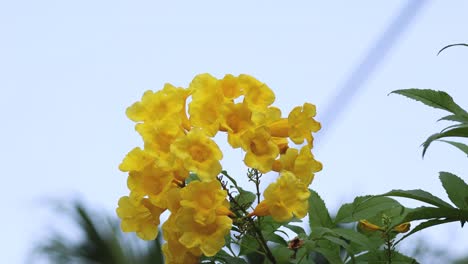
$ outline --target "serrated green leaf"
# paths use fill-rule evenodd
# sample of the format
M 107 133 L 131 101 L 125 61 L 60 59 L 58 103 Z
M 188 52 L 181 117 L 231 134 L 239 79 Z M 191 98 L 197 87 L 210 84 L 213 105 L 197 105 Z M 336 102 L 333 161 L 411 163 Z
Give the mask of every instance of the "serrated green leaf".
M 369 249 L 376 248 L 379 246 L 374 244 L 369 240 L 369 238 L 362 234 L 350 229 L 336 228 L 332 231 L 336 234 L 353 243 L 360 245 L 362 249 Z M 354 252 L 357 253 L 359 252 Z
M 454 102 L 453 98 L 445 92 L 441 91 L 437 91 L 429 89 L 420 89 L 412 88 L 414 89 L 409 89 L 397 90 L 390 93 L 399 94 L 420 102 L 432 107 L 445 110 L 450 112 L 454 114 L 464 115 L 468 115 L 466 111 Z
M 368 219 L 384 211 L 393 209 L 397 208 L 402 210 L 403 208 L 400 203 L 395 200 L 391 198 L 379 196 L 364 196 L 360 197 L 356 197 L 353 203 L 344 204 L 339 210 L 335 219 L 335 223 L 345 223 L 358 221 L 364 219 Z
M 446 143 L 447 143 L 457 148 L 463 152 L 468 156 L 468 145 L 467 145 L 463 143 L 451 141 L 443 140 L 438 140 Z
M 292 251 L 286 247 L 282 246 L 277 246 L 279 247 L 275 247 L 271 250 L 274 257 L 278 264 L 289 264 L 291 259 Z M 266 263 L 270 263 L 269 261 Z
M 274 233 L 269 233 L 264 235 L 265 240 L 268 241 L 276 243 L 281 245 L 286 246 L 288 245 L 288 242 L 282 237 Z
M 432 219 L 421 223 L 417 226 L 413 228 L 412 228 L 410 232 L 406 234 L 398 240 L 395 244 L 399 243 L 401 241 L 407 237 L 417 232 L 429 227 L 437 225 L 446 223 L 451 222 L 457 221 L 458 220 L 446 219 Z
M 437 121 L 443 121 L 441 120 L 447 121 L 451 121 L 464 123 L 468 123 L 468 116 L 460 115 L 448 115 L 446 116 L 441 118 Z
M 392 190 L 379 196 L 386 196 L 401 197 L 408 198 L 420 201 L 434 205 L 440 207 L 446 207 L 453 208 L 453 206 L 439 198 L 430 194 L 430 193 L 420 189 L 415 189 L 417 190 Z
M 250 207 L 255 200 L 256 199 L 256 195 L 253 193 L 245 190 L 239 187 L 238 189 L 239 193 L 234 198 L 239 205 L 245 210 Z
M 455 128 L 439 133 L 434 134 L 427 138 L 425 142 L 422 144 L 423 148 L 423 152 L 422 156 L 424 157 L 425 154 L 427 149 L 433 141 L 437 140 L 441 138 L 450 137 L 468 137 L 468 126 L 462 126 L 464 127 L 459 127 Z
M 247 262 L 243 259 L 242 258 L 229 255 L 228 253 L 223 250 L 220 250 L 215 256 L 208 258 L 214 260 L 227 264 L 247 264 Z
M 408 212 L 405 216 L 402 222 L 407 222 L 417 220 L 424 220 L 428 219 L 441 218 L 460 219 L 460 217 L 466 216 L 466 212 L 456 208 L 446 208 L 426 207 L 422 206 L 422 207 L 415 208 Z
M 288 224 L 284 225 L 283 226 L 289 229 L 298 235 L 300 234 L 304 234 L 306 233 L 304 229 L 302 227 Z
M 312 190 L 310 190 L 309 205 L 309 211 L 308 209 L 309 217 L 309 224 L 311 228 L 316 227 L 326 227 L 330 228 L 334 227 L 333 221 L 332 221 L 324 202 L 318 194 L 318 193 Z
M 246 255 L 252 252 L 256 252 L 258 250 L 259 246 L 258 242 L 257 241 L 253 236 L 249 235 L 244 235 L 241 241 L 239 255 Z
M 442 184 L 448 195 L 450 200 L 460 209 L 468 209 L 468 185 L 459 177 L 453 174 L 446 172 L 441 172 L 439 177 L 442 183 Z
M 270 216 L 265 216 L 260 219 L 259 222 L 261 226 L 260 226 L 262 231 L 268 234 L 268 233 L 272 233 L 276 231 L 282 224 L 277 222 Z
M 334 263 L 338 264 L 343 263 L 343 262 L 340 256 L 339 247 L 337 247 L 338 249 L 326 247 L 317 247 L 313 249 L 315 250 L 314 251 L 319 253 L 325 257 L 330 263 Z

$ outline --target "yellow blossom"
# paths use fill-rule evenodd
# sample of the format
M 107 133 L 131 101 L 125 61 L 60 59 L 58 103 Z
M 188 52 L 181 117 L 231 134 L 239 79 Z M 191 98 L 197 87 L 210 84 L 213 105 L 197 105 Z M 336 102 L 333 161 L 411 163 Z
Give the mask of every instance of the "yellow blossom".
M 275 96 L 272 90 L 265 84 L 259 81 L 253 77 L 245 74 L 241 74 L 238 78 L 241 85 L 244 89 L 245 93 L 244 98 L 244 102 L 248 104 L 250 108 L 258 110 L 262 110 L 266 108 L 274 102 Z
M 225 190 L 223 190 L 219 181 L 204 182 L 192 181 L 186 187 L 181 190 L 181 197 L 180 206 L 194 209 L 194 221 L 202 225 L 210 224 L 214 221 L 219 213 L 228 212 L 229 204 L 226 199 L 227 194 Z
M 264 199 L 255 209 L 251 215 L 256 215 L 260 216 L 265 215 L 271 215 L 273 219 L 279 222 L 283 222 L 292 219 L 292 217 L 303 218 L 307 214 L 308 206 L 308 200 L 310 193 L 305 184 L 295 177 L 293 173 L 284 170 L 280 175 L 276 182 L 270 184 L 264 192 Z
M 301 148 L 300 153 L 297 149 L 291 148 L 287 149 L 285 154 L 281 155 L 279 160 L 275 160 L 273 166 L 273 170 L 278 171 L 286 170 L 294 173 L 294 175 L 307 185 L 310 185 L 314 177 L 314 173 L 320 171 L 322 168 L 322 164 L 314 159 L 309 146 L 307 144 Z
M 223 155 L 216 143 L 200 130 L 198 129 L 193 129 L 185 136 L 177 139 L 171 146 L 171 151 L 176 157 L 182 161 L 184 168 L 197 174 L 202 181 L 210 181 L 216 178 L 216 176 L 220 173 L 222 168 L 220 162 Z
M 226 74 L 223 79 L 219 80 L 218 84 L 223 93 L 225 99 L 229 100 L 233 100 L 237 98 L 242 95 L 244 91 L 239 83 L 238 78 L 237 78 L 230 74 Z
M 241 146 L 241 142 L 240 137 L 242 133 L 253 127 L 253 123 L 251 119 L 252 115 L 251 111 L 246 104 L 242 103 L 236 103 L 238 104 L 230 103 L 226 103 L 222 109 L 222 114 L 221 125 L 223 129 L 227 131 L 228 135 L 228 142 L 233 148 L 237 148 Z
M 137 147 L 130 151 L 119 166 L 120 170 L 125 172 L 132 171 L 140 171 L 150 164 L 151 164 L 155 161 L 155 157 L 154 157 L 149 153 Z
M 121 228 L 124 232 L 135 232 L 141 238 L 145 240 L 151 240 L 155 239 L 158 233 L 158 226 L 160 222 L 159 218 L 162 213 L 166 210 L 155 206 L 147 199 L 142 199 L 138 202 L 133 202 L 127 195 L 119 199 L 118 205 L 119 205 L 116 211 L 118 216 L 122 219 Z
M 199 263 L 199 258 L 202 253 L 199 249 L 191 250 L 188 249 L 178 241 L 183 233 L 179 229 L 175 223 L 175 218 L 172 214 L 167 221 L 162 225 L 162 229 L 164 240 L 167 242 L 161 247 L 165 257 L 165 263 L 172 264 L 182 264 Z
M 206 256 L 214 256 L 225 244 L 224 237 L 229 233 L 232 226 L 232 219 L 224 215 L 215 217 L 214 221 L 210 224 L 202 225 L 195 221 L 193 217 L 196 213 L 194 209 L 190 208 L 182 208 L 177 212 L 176 219 L 176 223 L 182 233 L 179 242 L 189 249 L 199 249 Z
M 270 134 L 268 130 L 264 127 L 259 127 L 254 130 L 249 130 L 242 134 L 241 139 L 242 147 L 246 152 L 244 161 L 246 165 L 252 168 L 258 169 L 260 172 L 265 173 L 271 171 L 273 162 L 278 155 L 279 151 L 278 147 L 272 139 Z
M 317 132 L 321 127 L 320 123 L 314 120 L 313 118 L 316 114 L 316 109 L 315 105 L 308 103 L 304 103 L 303 107 L 295 107 L 290 113 L 288 117 L 289 129 L 289 136 L 292 141 L 297 144 L 302 144 L 305 138 L 309 145 L 312 146 L 312 132 Z

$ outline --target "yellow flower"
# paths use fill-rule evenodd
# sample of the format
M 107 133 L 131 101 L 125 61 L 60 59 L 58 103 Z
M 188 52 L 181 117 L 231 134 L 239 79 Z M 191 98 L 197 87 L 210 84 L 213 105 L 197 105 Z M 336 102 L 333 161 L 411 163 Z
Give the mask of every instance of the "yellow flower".
M 233 103 L 229 103 L 224 105 L 222 112 L 221 123 L 222 129 L 227 131 L 228 135 L 228 142 L 233 148 L 237 148 L 241 146 L 241 142 L 240 137 L 242 133 L 253 127 L 253 123 L 251 119 L 252 113 L 246 104 L 240 103 L 235 104 Z
M 295 177 L 293 173 L 287 171 L 283 171 L 277 181 L 269 185 L 264 192 L 264 199 L 255 209 L 251 214 L 259 216 L 271 215 L 275 221 L 282 222 L 290 220 L 294 216 L 298 218 L 303 218 L 307 214 L 308 206 L 308 200 L 310 193 L 305 184 Z
M 229 100 L 233 100 L 237 98 L 242 95 L 243 95 L 243 90 L 239 83 L 238 78 L 237 78 L 230 74 L 226 74 L 224 78 L 220 80 L 219 80 L 218 84 L 223 93 L 225 99 Z
M 151 240 L 155 239 L 158 233 L 158 226 L 160 222 L 159 218 L 162 213 L 166 210 L 155 206 L 147 199 L 142 199 L 138 202 L 134 202 L 130 200 L 128 196 L 123 196 L 125 197 L 121 197 L 118 203 L 118 208 L 116 209 L 117 215 L 122 219 L 121 225 L 121 229 L 125 232 L 135 232 L 141 238 L 145 240 Z
M 190 95 L 190 90 L 181 88 L 177 88 L 170 84 L 165 84 L 163 89 L 155 93 L 151 91 L 145 92 L 140 101 L 135 103 L 126 110 L 127 116 L 132 120 L 136 122 L 151 122 L 167 118 L 169 116 L 177 116 L 183 120 L 187 120 L 185 112 L 185 105 L 187 97 Z
M 358 227 L 361 229 L 369 231 L 380 231 L 384 232 L 386 228 L 373 224 L 366 220 L 360 220 L 358 223 Z M 410 223 L 408 222 L 406 222 L 396 226 L 391 230 L 398 233 L 404 233 L 410 230 Z
M 136 147 L 128 153 L 122 162 L 119 166 L 120 170 L 125 172 L 132 171 L 141 171 L 146 167 L 154 162 L 155 158 L 149 153 L 143 150 L 142 150 L 138 147 Z
M 192 96 L 192 100 L 189 104 L 190 124 L 195 127 L 203 129 L 209 136 L 215 136 L 219 129 L 221 112 L 221 106 L 224 101 L 223 91 L 219 88 L 217 79 L 208 74 L 200 74 L 195 77 L 191 83 L 189 89 L 193 91 Z
M 410 228 L 410 223 L 408 222 L 404 222 L 406 223 L 403 223 L 393 228 L 394 231 L 399 233 L 403 233 L 408 232 Z
M 130 172 L 127 182 L 128 187 L 131 191 L 130 198 L 138 200 L 147 195 L 153 204 L 162 208 L 167 208 L 166 202 L 167 202 L 165 195 L 169 189 L 178 187 L 174 183 L 174 174 L 170 172 L 164 171 L 152 165 L 151 165 L 140 171 L 134 171 Z
M 245 74 L 241 74 L 238 78 L 239 82 L 244 89 L 245 93 L 244 98 L 244 102 L 248 104 L 251 109 L 261 110 L 265 109 L 274 102 L 275 96 L 272 90 L 265 84 L 259 81 L 253 77 Z
M 306 145 L 301 148 L 299 154 L 297 149 L 291 148 L 287 149 L 285 154 L 281 155 L 279 160 L 275 160 L 273 166 L 273 170 L 280 172 L 280 171 L 285 170 L 293 172 L 295 176 L 301 180 L 304 184 L 308 185 L 312 182 L 315 172 L 322 170 L 322 164 L 314 159 L 309 146 Z
M 249 130 L 243 133 L 241 137 L 242 148 L 246 151 L 246 153 L 244 161 L 246 165 L 252 168 L 258 169 L 260 172 L 265 173 L 271 171 L 273 162 L 278 155 L 279 151 L 278 147 L 272 139 L 268 131 L 265 127 L 259 127 L 254 130 Z
M 162 229 L 164 240 L 167 242 L 161 247 L 165 257 L 165 263 L 182 264 L 199 263 L 199 259 L 201 254 L 201 250 L 190 250 L 180 243 L 179 240 L 182 234 L 179 229 L 175 223 L 175 218 L 172 214 L 167 221 L 162 225 Z
M 181 190 L 181 197 L 180 206 L 194 209 L 194 221 L 199 224 L 204 225 L 213 223 L 219 213 L 228 212 L 229 204 L 226 198 L 227 194 L 225 190 L 222 189 L 221 184 L 217 181 L 206 182 L 192 181 L 186 187 Z
M 304 103 L 303 107 L 295 107 L 290 113 L 288 117 L 289 129 L 289 136 L 292 141 L 297 144 L 302 144 L 305 138 L 311 147 L 312 145 L 312 132 L 317 132 L 321 127 L 320 123 L 314 120 L 313 118 L 316 114 L 316 109 L 315 105 L 308 103 Z
M 171 146 L 171 151 L 176 157 L 182 161 L 184 168 L 197 174 L 202 181 L 210 181 L 216 178 L 221 171 L 222 168 L 219 160 L 221 160 L 223 155 L 216 143 L 200 130 L 198 129 L 193 129 L 185 136 L 177 139 Z
M 202 225 L 195 221 L 193 217 L 196 213 L 194 209 L 182 207 L 177 213 L 176 218 L 176 224 L 180 229 L 182 235 L 179 240 L 180 243 L 189 249 L 199 249 L 206 256 L 214 256 L 225 244 L 224 237 L 229 233 L 232 226 L 232 220 L 227 216 L 216 216 L 213 222 L 209 224 Z

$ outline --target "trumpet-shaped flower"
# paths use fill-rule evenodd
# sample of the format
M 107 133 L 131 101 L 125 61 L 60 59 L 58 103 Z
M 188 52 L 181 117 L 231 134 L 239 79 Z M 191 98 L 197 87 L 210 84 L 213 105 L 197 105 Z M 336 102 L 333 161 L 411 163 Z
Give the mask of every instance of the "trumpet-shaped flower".
M 149 200 L 144 198 L 137 202 L 132 201 L 127 195 L 119 199 L 118 206 L 116 210 L 117 214 L 122 220 L 121 225 L 121 229 L 125 232 L 135 232 L 141 238 L 145 240 L 151 240 L 155 239 L 158 233 L 158 226 L 160 222 L 159 217 L 163 213 L 165 209 L 160 208 L 153 205 Z
M 176 116 L 186 120 L 185 107 L 186 100 L 190 93 L 189 89 L 177 88 L 170 84 L 166 84 L 162 90 L 156 92 L 150 91 L 145 92 L 140 101 L 135 103 L 126 110 L 127 116 L 132 120 L 136 122 L 151 122 L 164 119 L 170 116 Z
M 227 131 L 229 144 L 234 148 L 237 148 L 241 146 L 241 141 L 240 137 L 244 132 L 253 127 L 253 123 L 251 119 L 252 115 L 251 111 L 246 104 L 240 103 L 235 104 L 233 103 L 228 103 L 223 106 L 222 113 L 221 125 L 223 129 Z
M 303 218 L 307 214 L 308 206 L 308 200 L 310 193 L 305 184 L 295 177 L 293 173 L 284 170 L 280 175 L 276 182 L 269 185 L 264 192 L 264 200 L 259 204 L 251 214 L 259 216 L 271 215 L 273 219 L 279 222 L 289 221 L 294 216 L 298 218 Z
M 171 151 L 176 157 L 182 161 L 184 168 L 197 174 L 202 181 L 210 181 L 216 178 L 216 177 L 221 171 L 222 167 L 219 161 L 222 159 L 222 153 L 216 143 L 212 140 L 204 133 L 198 129 L 193 129 L 185 136 L 177 139 L 171 146 Z
M 297 149 L 291 148 L 286 150 L 285 154 L 281 155 L 279 160 L 275 160 L 273 166 L 273 170 L 280 172 L 280 171 L 284 170 L 293 172 L 295 176 L 307 185 L 310 185 L 314 177 L 314 173 L 320 171 L 322 168 L 322 164 L 314 159 L 312 154 L 308 145 L 301 147 L 300 153 Z
M 199 224 L 204 225 L 213 223 L 218 215 L 225 214 L 225 212 L 229 215 L 229 204 L 226 199 L 227 194 L 226 191 L 221 188 L 221 184 L 217 181 L 206 182 L 192 181 L 186 187 L 181 190 L 181 197 L 180 206 L 194 209 L 194 213 L 193 220 Z
M 289 129 L 289 136 L 292 141 L 297 144 L 302 144 L 305 138 L 311 147 L 312 145 L 312 132 L 317 132 L 321 127 L 320 123 L 314 120 L 313 118 L 316 114 L 316 109 L 315 105 L 308 103 L 304 103 L 303 107 L 295 107 L 290 113 L 288 117 Z
M 179 242 L 189 249 L 199 249 L 206 256 L 214 256 L 225 244 L 224 237 L 229 233 L 232 226 L 232 219 L 224 215 L 216 216 L 212 223 L 203 225 L 194 220 L 195 210 L 191 208 L 186 208 L 182 207 L 177 213 L 176 218 L 176 223 L 182 233 Z
M 175 222 L 175 218 L 172 214 L 167 221 L 162 225 L 162 229 L 164 240 L 167 242 L 161 247 L 165 257 L 165 262 L 169 264 L 182 264 L 199 263 L 199 259 L 202 251 L 195 249 L 190 250 L 180 243 L 179 240 L 182 234 Z
M 261 111 L 265 109 L 272 104 L 275 100 L 275 96 L 272 90 L 265 84 L 259 81 L 253 77 L 245 74 L 241 74 L 238 78 L 240 84 L 243 88 L 245 92 L 244 98 L 244 102 L 248 104 L 250 108 Z
M 146 167 L 151 164 L 155 161 L 155 157 L 154 157 L 149 153 L 148 152 L 143 150 L 138 147 L 136 147 L 128 153 L 122 162 L 119 166 L 120 170 L 125 172 L 132 171 L 141 171 Z
M 271 171 L 273 162 L 278 155 L 279 151 L 278 147 L 272 139 L 268 131 L 265 127 L 259 127 L 254 130 L 249 130 L 243 133 L 241 137 L 242 148 L 246 151 L 246 153 L 244 161 L 247 166 L 257 169 L 261 172 L 264 173 Z

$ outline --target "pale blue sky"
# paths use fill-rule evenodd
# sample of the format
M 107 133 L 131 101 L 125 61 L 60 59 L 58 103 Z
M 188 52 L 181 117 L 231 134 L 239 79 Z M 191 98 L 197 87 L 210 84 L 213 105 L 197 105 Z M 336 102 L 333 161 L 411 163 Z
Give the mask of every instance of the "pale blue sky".
M 3 192 L 0 200 L 2 236 L 0 248 L 9 249 L 0 253 L 0 263 L 23 263 L 31 245 L 41 239 L 52 227 L 61 225 L 61 221 L 54 219 L 41 200 L 48 198 L 68 199 L 79 194 L 93 207 L 113 211 L 119 197 L 126 194 L 126 176 L 116 168 L 126 153 L 141 142 L 124 113 L 127 106 L 139 99 L 145 90 L 161 88 L 165 82 L 185 87 L 196 74 L 208 72 L 221 78 L 226 73 L 248 73 L 267 83 L 277 94 L 276 105 L 286 111 L 306 101 L 316 104 L 319 112 L 329 103 L 339 86 L 397 13 L 405 1 L 248 1 L 44 1 L 0 1 L 0 118 L 3 122 L 0 138 Z M 434 121 L 444 114 L 398 96 L 386 96 L 392 90 L 412 87 L 442 89 L 453 95 L 458 103 L 468 108 L 467 76 L 468 49 L 454 48 L 436 57 L 437 50 L 448 44 L 468 41 L 466 33 L 468 1 L 430 1 L 408 29 L 378 70 L 374 73 L 337 122 L 317 144 L 315 155 L 325 165 L 311 186 L 320 193 L 331 209 L 359 194 L 380 193 L 395 188 L 408 189 L 421 188 L 443 197 L 447 197 L 438 181 L 438 171 L 446 170 L 468 179 L 467 159 L 462 153 L 442 144 L 433 144 L 422 161 L 420 144 L 426 137 L 443 127 Z M 456 253 L 466 252 L 467 248 L 461 242 L 468 232 L 455 222 L 423 233 L 418 237 L 433 241 L 435 246 L 450 248 Z M 224 167 L 233 174 L 243 175 L 241 153 L 225 148 Z

